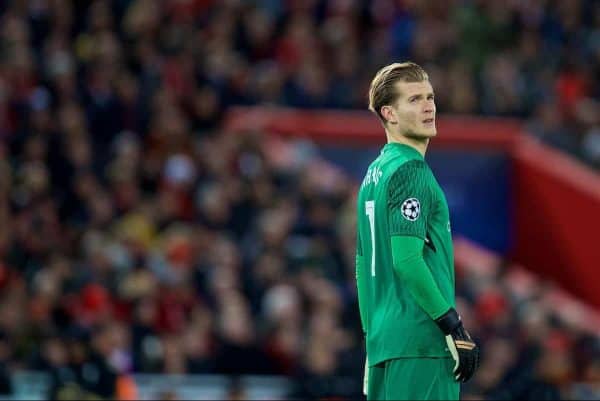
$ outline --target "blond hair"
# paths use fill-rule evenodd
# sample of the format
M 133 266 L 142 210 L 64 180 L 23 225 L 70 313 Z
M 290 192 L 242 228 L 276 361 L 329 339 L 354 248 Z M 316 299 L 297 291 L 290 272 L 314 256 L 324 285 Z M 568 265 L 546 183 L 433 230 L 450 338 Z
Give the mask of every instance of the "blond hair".
M 396 82 L 420 82 L 428 80 L 428 75 L 420 65 L 412 62 L 406 62 L 402 63 L 394 63 L 381 68 L 376 74 L 371 83 L 369 90 L 369 110 L 376 114 L 385 125 L 386 121 L 381 112 L 381 107 L 392 104 L 397 98 L 399 94 L 396 90 L 395 86 Z

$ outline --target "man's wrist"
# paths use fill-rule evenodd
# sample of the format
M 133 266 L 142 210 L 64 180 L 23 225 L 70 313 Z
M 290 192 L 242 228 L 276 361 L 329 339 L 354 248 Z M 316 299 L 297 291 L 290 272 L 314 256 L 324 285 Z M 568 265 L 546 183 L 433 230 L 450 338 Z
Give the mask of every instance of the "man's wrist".
M 462 325 L 460 317 L 455 309 L 451 307 L 448 311 L 438 318 L 434 320 L 438 326 L 442 331 L 446 335 L 450 334 L 456 330 L 456 329 Z

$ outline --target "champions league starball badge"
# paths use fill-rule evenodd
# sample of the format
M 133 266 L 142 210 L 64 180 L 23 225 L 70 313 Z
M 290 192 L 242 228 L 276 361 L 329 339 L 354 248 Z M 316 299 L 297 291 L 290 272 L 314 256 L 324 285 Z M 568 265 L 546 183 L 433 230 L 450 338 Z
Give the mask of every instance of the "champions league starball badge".
M 409 198 L 403 202 L 401 206 L 401 210 L 402 216 L 406 219 L 410 221 L 415 221 L 419 218 L 420 214 L 420 203 L 418 199 L 414 198 Z

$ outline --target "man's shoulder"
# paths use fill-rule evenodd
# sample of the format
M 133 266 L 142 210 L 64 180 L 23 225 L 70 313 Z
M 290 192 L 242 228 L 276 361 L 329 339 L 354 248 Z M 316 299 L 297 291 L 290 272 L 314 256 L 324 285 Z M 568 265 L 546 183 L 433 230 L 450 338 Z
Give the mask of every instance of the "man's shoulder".
M 373 183 L 375 187 L 382 187 L 397 186 L 399 182 L 410 183 L 415 183 L 425 181 L 430 178 L 432 174 L 426 162 L 421 159 L 411 158 L 401 153 L 396 153 L 392 155 L 386 155 L 382 154 L 372 161 L 368 167 L 364 178 L 360 188 L 363 189 L 369 188 Z
M 401 192 L 400 193 L 426 190 L 428 192 L 431 190 L 434 179 L 433 174 L 426 162 L 418 159 L 410 159 L 398 164 L 390 173 L 386 180 L 386 186 L 389 193 Z
M 388 165 L 387 169 L 390 179 L 395 178 L 395 179 L 426 178 L 432 173 L 429 167 L 424 160 L 416 159 L 401 159 L 399 158 Z

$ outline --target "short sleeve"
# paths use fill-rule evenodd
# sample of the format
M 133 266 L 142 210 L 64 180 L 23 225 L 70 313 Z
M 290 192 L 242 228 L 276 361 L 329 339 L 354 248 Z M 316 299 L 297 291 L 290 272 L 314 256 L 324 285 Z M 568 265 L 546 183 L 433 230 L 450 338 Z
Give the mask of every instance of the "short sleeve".
M 406 163 L 399 167 L 390 178 L 388 185 L 388 212 L 390 235 L 403 235 L 419 237 L 424 240 L 426 240 L 427 220 L 432 205 L 431 186 L 430 188 L 431 178 L 430 173 L 426 164 L 420 160 L 414 160 Z

